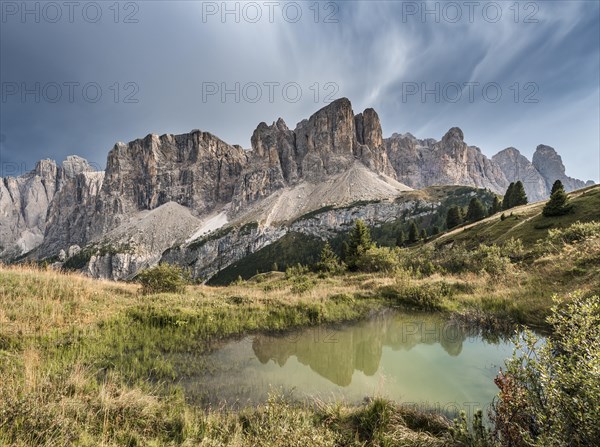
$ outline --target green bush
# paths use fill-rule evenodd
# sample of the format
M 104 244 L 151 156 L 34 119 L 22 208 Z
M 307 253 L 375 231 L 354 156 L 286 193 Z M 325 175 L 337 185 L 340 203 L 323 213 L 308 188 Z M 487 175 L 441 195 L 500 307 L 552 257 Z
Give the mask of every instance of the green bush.
M 506 371 L 500 373 L 495 381 L 500 391 L 490 414 L 494 427 L 494 436 L 500 445 L 521 446 L 552 446 L 559 447 L 600 445 L 600 378 L 600 296 L 586 298 L 581 294 L 575 294 L 571 302 L 565 305 L 557 304 L 552 308 L 552 313 L 548 320 L 554 332 L 543 342 L 529 330 L 515 340 L 516 348 L 512 358 L 506 362 Z
M 594 237 L 600 236 L 600 222 L 595 221 L 584 223 L 577 221 L 568 227 L 563 229 L 551 229 L 548 233 L 548 240 L 552 243 L 565 243 L 569 244 Z
M 394 249 L 387 247 L 378 247 L 372 246 L 357 257 L 356 266 L 358 270 L 366 272 L 384 272 L 389 273 L 394 271 L 401 267 L 400 261 L 398 255 L 398 249 Z
M 180 293 L 184 291 L 185 285 L 189 283 L 189 273 L 180 267 L 164 263 L 143 271 L 137 275 L 136 279 L 142 286 L 142 294 L 167 293 Z
M 293 279 L 296 277 L 306 275 L 309 271 L 310 269 L 306 266 L 299 264 L 296 265 L 287 267 L 285 273 L 286 279 Z
M 467 260 L 467 269 L 474 272 L 485 272 L 491 275 L 497 276 L 507 273 L 511 270 L 512 266 L 510 258 L 504 254 L 503 248 L 494 244 L 489 246 L 481 244 L 477 249 L 473 251 L 471 256 Z
M 380 290 L 382 296 L 393 301 L 397 304 L 411 309 L 428 310 L 441 310 L 444 298 L 452 296 L 452 290 L 445 282 L 431 284 L 414 284 L 408 283 L 382 287 Z

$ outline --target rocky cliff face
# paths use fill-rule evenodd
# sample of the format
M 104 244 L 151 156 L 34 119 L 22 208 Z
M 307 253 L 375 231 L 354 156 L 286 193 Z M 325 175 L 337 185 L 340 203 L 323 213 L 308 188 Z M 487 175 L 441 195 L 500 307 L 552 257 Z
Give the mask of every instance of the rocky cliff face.
M 83 157 L 69 156 L 60 166 L 51 160 L 42 160 L 38 162 L 34 170 L 18 177 L 12 177 L 0 178 L 0 258 L 8 258 L 19 256 L 32 250 L 42 243 L 48 222 L 48 211 L 58 193 L 76 177 L 82 173 L 89 173 L 94 170 Z
M 290 130 L 281 118 L 270 126 L 265 123 L 259 124 L 252 137 L 252 151 L 249 155 L 249 162 L 236 189 L 233 201 L 233 212 L 238 212 L 255 202 L 282 188 L 295 185 L 302 181 L 313 183 L 319 183 L 346 171 L 358 160 L 376 172 L 395 178 L 395 173 L 389 162 L 383 143 L 381 127 L 378 115 L 373 109 L 367 109 L 362 113 L 355 116 L 349 99 L 343 98 L 333 102 L 297 125 L 294 131 Z
M 565 172 L 565 167 L 559 154 L 552 147 L 544 145 L 538 145 L 532 159 L 533 165 L 545 180 L 548 192 L 550 191 L 555 180 L 559 180 L 562 182 L 567 192 L 584 187 L 586 183 L 580 180 L 567 176 Z
M 545 179 L 530 161 L 520 153 L 517 149 L 510 147 L 493 156 L 492 160 L 497 163 L 509 182 L 522 181 L 528 198 L 530 202 L 542 200 L 548 197 L 549 193 Z
M 104 171 L 97 172 L 83 171 L 71 177 L 64 185 L 55 196 L 48 210 L 46 228 L 43 241 L 38 250 L 38 256 L 43 257 L 53 256 L 61 250 L 65 250 L 72 245 L 82 245 L 92 239 L 90 223 L 95 215 L 95 201 L 101 188 L 105 174 Z
M 98 237 L 124 223 L 129 215 L 144 210 L 150 210 L 171 201 L 187 207 L 198 215 L 211 211 L 216 205 L 231 202 L 236 184 L 247 161 L 246 153 L 239 147 L 231 146 L 209 133 L 197 131 L 188 134 L 176 135 L 149 135 L 145 138 L 133 141 L 128 144 L 119 143 L 109 152 L 104 182 L 96 200 L 96 212 L 90 224 L 92 237 Z
M 390 138 L 385 140 L 385 145 L 388 157 L 395 170 L 398 180 L 414 188 L 421 188 L 434 185 L 463 185 L 489 189 L 497 193 L 504 193 L 509 183 L 498 165 L 481 153 L 480 148 L 466 145 L 462 130 L 456 127 L 449 130 L 443 137 L 441 141 L 436 141 L 432 139 L 420 140 L 409 134 L 395 134 Z

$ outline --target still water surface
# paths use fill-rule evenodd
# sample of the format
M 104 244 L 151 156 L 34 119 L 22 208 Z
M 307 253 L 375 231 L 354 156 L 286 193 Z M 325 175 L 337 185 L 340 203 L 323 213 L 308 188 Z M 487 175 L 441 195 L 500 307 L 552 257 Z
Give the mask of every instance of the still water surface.
M 360 401 L 369 396 L 381 396 L 423 408 L 433 408 L 446 413 L 455 413 L 459 408 L 471 413 L 474 408 L 487 408 L 497 391 L 493 379 L 504 362 L 512 353 L 514 344 L 503 340 L 487 340 L 475 331 L 468 332 L 457 325 L 438 316 L 420 314 L 412 315 L 388 312 L 364 321 L 336 327 L 316 327 L 278 336 L 254 335 L 228 343 L 202 359 L 202 369 L 208 368 L 209 372 L 190 376 L 181 382 L 188 395 L 206 404 L 217 405 L 225 404 L 240 406 L 264 401 L 272 390 L 291 391 L 293 396 L 299 398 L 311 397 L 325 400 L 342 399 L 352 402 Z

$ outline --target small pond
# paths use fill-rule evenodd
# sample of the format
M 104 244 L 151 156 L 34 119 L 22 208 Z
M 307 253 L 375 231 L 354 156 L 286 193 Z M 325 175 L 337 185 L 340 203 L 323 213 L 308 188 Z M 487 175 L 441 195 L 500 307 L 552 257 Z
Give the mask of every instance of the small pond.
M 181 383 L 190 398 L 205 405 L 218 406 L 224 405 L 241 406 L 255 404 L 265 400 L 270 392 L 280 390 L 300 399 L 309 397 L 327 401 L 343 399 L 348 402 L 360 402 L 366 397 L 381 396 L 422 409 L 432 409 L 448 415 L 455 415 L 461 408 L 471 415 L 475 408 L 487 409 L 497 391 L 493 379 L 513 350 L 513 344 L 499 337 L 485 338 L 476 330 L 467 331 L 455 323 L 436 315 L 399 313 L 390 311 L 359 322 L 337 326 L 320 326 L 279 335 L 252 335 L 225 344 L 206 356 L 187 358 L 185 362 L 188 371 Z M 201 365 L 202 373 L 193 374 L 194 364 Z

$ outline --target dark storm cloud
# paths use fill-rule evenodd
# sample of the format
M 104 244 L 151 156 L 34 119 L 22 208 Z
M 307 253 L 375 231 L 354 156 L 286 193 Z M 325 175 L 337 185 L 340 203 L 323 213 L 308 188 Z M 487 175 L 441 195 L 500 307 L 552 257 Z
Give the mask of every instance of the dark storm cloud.
M 526 10 L 521 3 L 518 19 L 508 3 L 502 3 L 502 18 L 494 23 L 491 8 L 484 17 L 481 10 L 491 2 L 480 2 L 471 21 L 465 2 L 456 2 L 464 17 L 452 24 L 453 11 L 440 2 L 354 2 L 320 3 L 317 23 L 313 3 L 301 3 L 302 18 L 294 23 L 281 13 L 285 3 L 278 4 L 271 24 L 265 2 L 258 2 L 263 19 L 251 24 L 243 14 L 237 24 L 234 16 L 203 15 L 207 8 L 220 7 L 222 2 L 136 2 L 132 8 L 121 2 L 117 23 L 110 2 L 99 3 L 103 18 L 94 24 L 75 14 L 72 23 L 65 19 L 51 24 L 43 16 L 38 24 L 31 16 L 3 15 L 0 25 L 0 75 L 4 89 L 10 83 L 41 84 L 52 95 L 52 84 L 79 83 L 71 102 L 64 85 L 60 102 L 34 101 L 31 94 L 24 103 L 18 93 L 2 100 L 0 114 L 0 143 L 3 171 L 32 167 L 39 158 L 61 159 L 76 152 L 103 168 L 108 151 L 116 141 L 127 141 L 153 133 L 182 133 L 197 127 L 215 134 L 231 143 L 248 147 L 251 133 L 260 121 L 271 122 L 282 116 L 291 127 L 323 106 L 329 95 L 350 97 L 356 113 L 369 106 L 379 111 L 385 136 L 408 131 L 420 137 L 441 137 L 452 125 L 463 128 L 467 143 L 479 146 L 488 156 L 511 145 L 530 157 L 539 143 L 553 145 L 562 155 L 570 175 L 598 181 L 600 90 L 599 7 L 597 2 L 532 2 L 536 9 Z M 236 82 L 248 87 L 247 96 L 255 97 L 250 82 L 262 87 L 262 97 L 254 103 L 228 95 L 222 102 L 219 94 L 203 96 L 203 85 L 233 87 Z M 502 88 L 502 97 L 494 103 L 478 87 L 471 102 L 466 88 L 457 93 L 453 86 L 469 82 L 494 83 Z M 286 101 L 281 87 L 291 82 L 300 87 L 303 95 L 298 102 Z M 413 87 L 434 89 L 438 83 L 443 94 L 407 94 Z M 96 84 L 102 88 L 102 97 L 96 102 L 89 101 Z M 421 16 L 423 10 L 439 7 L 445 14 Z M 271 103 L 265 83 L 277 82 Z M 80 88 L 87 83 L 94 83 L 85 96 Z M 536 23 L 523 23 L 531 12 Z M 137 23 L 123 23 L 129 13 Z M 461 101 L 449 101 L 460 92 Z

